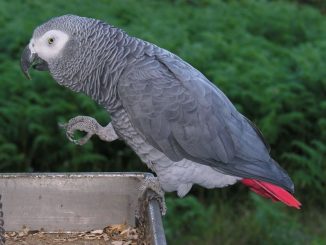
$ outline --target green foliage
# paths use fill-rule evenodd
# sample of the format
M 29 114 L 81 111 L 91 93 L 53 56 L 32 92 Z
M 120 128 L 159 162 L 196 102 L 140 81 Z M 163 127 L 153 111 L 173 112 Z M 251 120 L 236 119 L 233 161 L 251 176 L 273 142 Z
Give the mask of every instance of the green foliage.
M 285 207 L 264 202 L 259 198 L 248 199 L 245 189 L 237 186 L 226 190 L 205 190 L 196 188 L 194 192 L 202 202 L 190 197 L 180 200 L 168 199 L 169 210 L 165 222 L 168 237 L 172 244 L 263 244 L 326 244 L 322 228 L 326 229 L 325 221 L 317 218 L 320 212 L 325 214 L 326 144 L 326 20 L 323 11 L 323 1 L 247 0 L 177 0 L 155 1 L 141 0 L 81 1 L 0 0 L 0 171 L 139 171 L 147 169 L 129 148 L 119 141 L 108 144 L 101 142 L 96 137 L 82 147 L 76 146 L 69 142 L 57 124 L 77 115 L 88 115 L 94 117 L 104 125 L 109 122 L 109 115 L 85 96 L 72 93 L 56 84 L 48 73 L 32 72 L 32 81 L 26 81 L 19 69 L 19 57 L 35 26 L 54 16 L 70 13 L 101 19 L 126 30 L 129 34 L 142 38 L 174 52 L 198 69 L 221 88 L 241 112 L 257 124 L 272 147 L 272 155 L 289 173 L 296 185 L 296 194 L 302 202 L 304 211 L 300 213 L 285 211 Z M 311 3 L 322 11 L 302 3 Z
M 165 230 L 166 235 L 169 240 L 169 244 L 201 244 L 203 237 L 212 237 L 211 228 L 215 221 L 212 218 L 214 214 L 214 207 L 205 208 L 202 204 L 197 201 L 197 199 L 192 196 L 188 196 L 183 199 L 175 199 L 167 198 L 166 203 L 169 210 L 164 220 Z
M 299 167 L 292 177 L 295 183 L 298 183 L 297 188 L 307 192 L 311 190 L 316 190 L 313 192 L 319 192 L 323 193 L 326 185 L 326 178 L 325 180 L 326 172 L 325 164 L 326 152 L 326 145 L 319 141 L 314 141 L 309 145 L 299 141 L 294 141 L 293 144 L 296 147 L 297 151 L 292 153 L 287 153 L 283 154 L 283 158 Z M 318 202 L 319 197 L 310 194 L 310 198 L 317 198 L 317 200 L 309 200 L 312 201 Z
M 305 4 L 313 6 L 319 9 L 322 13 L 326 13 L 326 2 L 323 0 L 287 0 L 290 2 L 296 2 L 300 4 Z
M 298 222 L 298 218 L 296 215 L 292 216 L 287 213 L 281 205 L 271 205 L 267 202 L 261 198 L 256 195 L 251 195 L 253 200 L 255 203 L 255 213 L 252 214 L 253 221 L 254 221 L 259 233 L 261 237 L 260 239 L 264 239 L 266 242 L 266 244 L 277 244 L 281 245 L 294 244 L 309 244 L 307 235 L 304 234 L 302 225 Z
M 309 220 L 309 225 L 303 225 L 300 219 L 303 215 L 295 210 L 290 210 L 279 203 L 273 203 L 256 195 L 251 193 L 250 197 L 251 205 L 247 205 L 243 203 L 236 205 L 228 200 L 219 200 L 215 203 L 209 204 L 203 204 L 193 197 L 187 197 L 183 199 L 179 199 L 168 197 L 167 200 L 168 213 L 164 219 L 165 231 L 169 240 L 168 244 L 204 244 L 208 245 L 223 244 L 236 244 L 240 245 L 255 244 L 273 245 L 304 244 L 325 244 L 326 238 L 324 231 L 326 224 L 323 220 L 325 213 L 315 213 L 302 210 Z

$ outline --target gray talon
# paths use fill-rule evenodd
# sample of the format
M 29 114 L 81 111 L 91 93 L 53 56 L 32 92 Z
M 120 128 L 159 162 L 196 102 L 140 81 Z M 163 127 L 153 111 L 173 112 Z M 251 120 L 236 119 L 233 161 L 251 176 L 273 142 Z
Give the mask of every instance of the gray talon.
M 143 182 L 139 188 L 140 189 L 139 200 L 141 200 L 145 198 L 150 199 L 157 199 L 160 205 L 162 215 L 165 215 L 167 210 L 165 201 L 164 192 L 161 187 L 161 186 L 157 177 L 146 177 Z M 136 217 L 140 217 L 141 215 L 141 210 L 136 210 Z
M 98 135 L 101 139 L 109 142 L 114 140 L 118 138 L 110 122 L 106 127 L 102 127 L 95 119 L 87 116 L 76 116 L 68 121 L 68 123 L 59 123 L 59 127 L 63 128 L 66 131 L 66 135 L 69 140 L 74 143 L 78 145 L 83 145 L 88 142 L 88 141 L 94 134 Z M 74 133 L 77 131 L 83 131 L 87 133 L 85 136 L 79 139 L 74 139 Z

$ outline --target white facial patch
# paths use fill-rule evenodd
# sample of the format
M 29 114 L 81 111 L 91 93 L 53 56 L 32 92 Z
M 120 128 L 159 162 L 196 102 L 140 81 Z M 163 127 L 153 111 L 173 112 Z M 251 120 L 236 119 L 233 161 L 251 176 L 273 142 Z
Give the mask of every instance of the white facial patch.
M 38 56 L 44 60 L 47 61 L 52 58 L 54 58 L 58 56 L 63 49 L 69 39 L 69 36 L 65 33 L 61 31 L 57 30 L 51 30 L 47 32 L 44 35 L 39 38 L 36 39 L 32 38 L 29 44 L 29 48 L 32 54 L 33 53 L 37 53 Z

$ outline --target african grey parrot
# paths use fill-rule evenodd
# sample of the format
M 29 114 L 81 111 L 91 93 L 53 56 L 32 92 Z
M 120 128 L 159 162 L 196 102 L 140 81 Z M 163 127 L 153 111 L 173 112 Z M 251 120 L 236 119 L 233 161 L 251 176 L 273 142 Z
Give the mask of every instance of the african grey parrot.
M 94 134 L 107 141 L 122 139 L 130 146 L 147 166 L 155 172 L 162 189 L 166 192 L 176 191 L 180 197 L 185 196 L 194 184 L 209 188 L 223 187 L 234 184 L 239 181 L 248 186 L 255 192 L 261 195 L 297 208 L 301 205 L 289 192 L 294 193 L 294 185 L 287 174 L 269 154 L 269 148 L 260 131 L 247 118 L 240 114 L 226 96 L 200 72 L 177 56 L 153 44 L 128 35 L 123 31 L 99 20 L 71 15 L 67 15 L 51 19 L 35 29 L 32 38 L 22 54 L 21 67 L 26 76 L 30 79 L 28 71 L 31 66 L 39 70 L 47 70 L 58 83 L 77 92 L 83 92 L 105 108 L 111 116 L 111 123 L 102 128 L 92 117 L 80 116 L 71 119 L 65 127 L 70 138 L 75 130 L 82 130 L 88 133 L 86 137 L 75 143 L 83 144 Z

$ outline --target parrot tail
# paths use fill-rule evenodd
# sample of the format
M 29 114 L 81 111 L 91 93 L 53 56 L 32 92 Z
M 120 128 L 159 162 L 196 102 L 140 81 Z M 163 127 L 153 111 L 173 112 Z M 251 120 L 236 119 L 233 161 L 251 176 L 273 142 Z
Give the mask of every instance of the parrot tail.
M 245 178 L 240 181 L 245 185 L 248 186 L 252 191 L 266 198 L 270 198 L 274 201 L 278 201 L 282 202 L 287 205 L 295 208 L 300 209 L 301 203 L 297 200 L 288 192 L 282 188 L 270 183 L 254 179 L 251 179 Z

